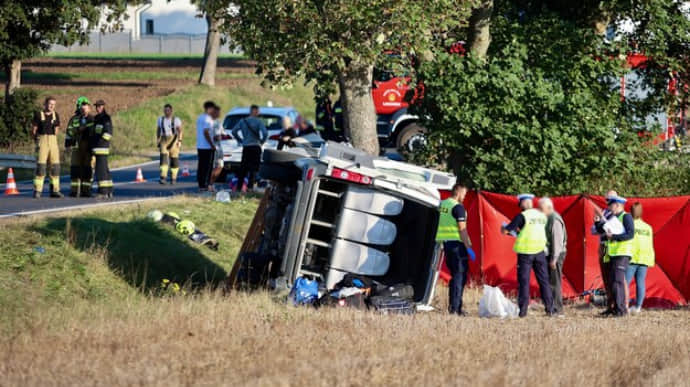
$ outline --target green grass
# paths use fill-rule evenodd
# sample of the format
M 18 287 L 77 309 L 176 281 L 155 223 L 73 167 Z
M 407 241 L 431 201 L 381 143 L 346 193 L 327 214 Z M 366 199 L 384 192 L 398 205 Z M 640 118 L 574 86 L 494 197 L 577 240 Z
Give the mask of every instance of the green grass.
M 60 59 L 97 59 L 120 60 L 170 60 L 193 59 L 199 59 L 203 58 L 203 55 L 170 54 L 164 54 L 128 53 L 100 53 L 78 52 L 57 52 L 55 53 L 49 53 L 43 56 L 46 57 Z M 246 56 L 238 54 L 222 54 L 218 56 L 221 59 L 227 58 L 238 59 L 242 59 Z
M 183 148 L 189 150 L 195 148 L 196 140 L 196 132 L 195 123 L 196 119 L 201 112 L 204 101 L 212 100 L 221 106 L 223 115 L 232 108 L 238 106 L 247 106 L 253 104 L 265 105 L 269 100 L 273 102 L 275 106 L 293 106 L 310 119 L 314 118 L 313 90 L 309 86 L 298 85 L 289 90 L 272 90 L 262 87 L 259 80 L 244 82 L 238 87 L 220 87 L 210 88 L 202 86 L 192 86 L 177 91 L 170 95 L 151 99 L 133 108 L 113 113 L 113 120 L 116 133 L 113 140 L 114 151 L 122 154 L 137 153 L 147 150 L 155 151 L 155 121 L 162 113 L 162 106 L 166 103 L 172 104 L 175 110 L 175 115 L 182 120 L 184 129 Z
M 257 205 L 257 200 L 236 200 L 228 204 L 223 204 L 207 199 L 184 197 L 165 201 L 78 213 L 65 216 L 29 219 L 0 225 L 0 292 L 0 331 L 10 331 L 21 328 L 22 322 L 30 320 L 36 313 L 49 313 L 51 308 L 68 308 L 79 301 L 110 303 L 117 308 L 123 300 L 141 300 L 158 295 L 161 282 L 165 279 L 193 288 L 218 285 L 223 282 L 233 263 Z M 220 242 L 220 247 L 217 252 L 193 243 L 169 226 L 147 220 L 145 215 L 152 209 L 177 212 L 182 218 L 192 220 L 197 227 Z

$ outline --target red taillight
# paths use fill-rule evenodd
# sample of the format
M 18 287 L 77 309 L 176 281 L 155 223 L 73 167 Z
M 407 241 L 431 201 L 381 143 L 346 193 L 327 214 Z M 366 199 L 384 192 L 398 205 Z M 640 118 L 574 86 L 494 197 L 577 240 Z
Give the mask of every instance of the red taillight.
M 344 180 L 360 184 L 364 184 L 367 185 L 372 183 L 371 177 L 354 172 L 349 171 L 338 168 L 333 168 L 331 172 L 331 177 L 342 180 Z
M 307 170 L 306 176 L 306 180 L 309 181 L 313 178 L 314 171 L 315 170 L 311 168 Z
M 273 135 L 268 138 L 271 140 L 280 140 L 280 135 L 278 134 L 274 135 Z

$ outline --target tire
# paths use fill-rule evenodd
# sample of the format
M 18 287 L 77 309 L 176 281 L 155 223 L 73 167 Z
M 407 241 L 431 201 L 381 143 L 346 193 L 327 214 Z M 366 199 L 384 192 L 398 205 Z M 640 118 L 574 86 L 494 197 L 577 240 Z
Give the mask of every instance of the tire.
M 396 138 L 396 147 L 402 154 L 406 155 L 411 154 L 425 146 L 426 142 L 425 134 L 427 133 L 427 129 L 416 123 L 411 123 L 403 128 Z
M 292 164 L 297 160 L 305 158 L 305 156 L 285 151 L 280 151 L 272 149 L 264 149 L 262 159 L 263 163 L 272 164 L 281 164 L 288 163 Z
M 263 179 L 269 180 L 285 184 L 291 184 L 297 182 L 301 178 L 302 172 L 300 169 L 293 165 L 269 163 L 263 163 L 260 167 L 259 172 L 259 176 Z

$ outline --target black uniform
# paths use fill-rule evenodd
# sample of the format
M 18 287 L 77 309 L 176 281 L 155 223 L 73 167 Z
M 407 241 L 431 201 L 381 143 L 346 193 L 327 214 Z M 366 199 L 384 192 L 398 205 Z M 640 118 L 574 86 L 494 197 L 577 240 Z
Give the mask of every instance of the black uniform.
M 334 130 L 336 138 L 334 141 L 342 142 L 347 140 L 347 136 L 345 134 L 344 129 L 344 125 L 342 105 L 340 100 L 337 100 L 333 107 L 334 126 Z
M 70 196 L 76 197 L 83 196 L 90 196 L 93 172 L 91 165 L 91 161 L 92 155 L 89 142 L 94 126 L 94 116 L 91 115 L 83 116 L 78 111 L 70 120 L 66 131 L 65 144 L 65 148 L 72 148 L 71 161 L 70 171 L 71 185 L 71 191 Z
M 113 183 L 108 165 L 109 148 L 113 133 L 111 118 L 104 110 L 102 113 L 98 114 L 94 117 L 94 129 L 90 138 L 90 145 L 93 156 L 95 156 L 95 177 L 98 187 L 98 193 L 107 196 L 112 196 Z
M 336 141 L 336 138 L 334 130 L 333 113 L 333 109 L 332 104 L 330 98 L 326 97 L 317 104 L 316 109 L 316 124 L 319 129 L 323 130 L 323 138 L 328 141 L 329 140 Z

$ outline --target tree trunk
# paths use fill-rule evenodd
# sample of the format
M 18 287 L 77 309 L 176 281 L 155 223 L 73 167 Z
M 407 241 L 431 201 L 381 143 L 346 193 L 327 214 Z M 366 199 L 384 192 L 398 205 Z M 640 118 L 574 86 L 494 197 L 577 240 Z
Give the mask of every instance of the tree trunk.
M 212 87 L 215 86 L 215 79 L 217 63 L 217 60 L 220 48 L 220 34 L 219 29 L 220 21 L 214 16 L 207 14 L 206 17 L 208 28 L 203 60 L 201 72 L 198 83 Z
M 21 61 L 14 58 L 11 62 L 5 63 L 5 72 L 7 77 L 5 91 L 5 98 L 9 97 L 14 91 L 20 87 L 21 83 Z
M 491 41 L 490 28 L 491 18 L 493 11 L 493 0 L 481 0 L 479 6 L 472 11 L 469 23 L 469 51 L 478 58 L 485 59 Z
M 376 125 L 377 118 L 375 108 L 371 94 L 371 87 L 373 75 L 373 65 L 369 64 L 358 63 L 353 61 L 339 75 L 340 94 L 343 111 L 343 123 L 345 132 L 354 147 L 373 155 L 379 156 L 379 146 Z

